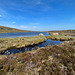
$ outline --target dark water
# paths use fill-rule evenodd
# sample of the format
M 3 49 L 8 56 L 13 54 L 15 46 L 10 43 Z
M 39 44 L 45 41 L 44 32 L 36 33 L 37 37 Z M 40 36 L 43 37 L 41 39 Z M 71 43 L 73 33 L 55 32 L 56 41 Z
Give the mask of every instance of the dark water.
M 45 47 L 49 45 L 58 45 L 64 42 L 60 41 L 59 41 L 48 39 L 47 41 L 40 44 L 36 46 L 30 47 L 26 47 L 20 50 L 16 49 L 12 49 L 5 52 L 6 55 L 9 54 L 22 53 L 26 51 L 30 51 L 37 48 Z
M 5 38 L 12 37 L 10 38 L 21 37 L 28 37 L 37 36 L 41 33 L 45 36 L 51 35 L 47 32 L 18 32 L 16 33 L 4 33 L 0 34 L 0 38 Z
M 15 49 L 7 50 L 5 53 L 6 55 L 11 54 L 20 53 L 21 52 L 22 53 L 26 51 L 30 51 L 37 48 L 45 47 L 51 44 L 52 45 L 56 45 L 54 44 L 58 45 L 64 42 L 54 40 L 48 39 L 47 41 L 40 44 L 32 47 L 33 46 L 29 47 L 27 47 L 20 49 L 22 50 Z M 45 36 L 49 36 L 50 34 L 48 32 L 18 32 L 16 33 L 4 33 L 0 34 L 0 38 L 5 38 L 12 37 L 10 38 L 21 37 L 30 37 L 37 36 L 41 33 Z

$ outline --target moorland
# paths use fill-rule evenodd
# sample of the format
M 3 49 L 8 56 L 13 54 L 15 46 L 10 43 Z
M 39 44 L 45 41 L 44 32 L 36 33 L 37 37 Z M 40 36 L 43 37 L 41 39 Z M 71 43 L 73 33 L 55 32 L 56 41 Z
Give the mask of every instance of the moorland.
M 0 48 L 5 48 L 4 50 L 8 48 L 17 47 L 15 48 L 21 47 L 26 45 L 30 45 L 37 44 L 40 42 L 46 41 L 47 39 L 60 40 L 65 42 L 59 45 L 49 45 L 45 47 L 39 48 L 31 51 L 27 51 L 23 53 L 19 53 L 8 55 L 1 55 L 0 58 L 0 75 L 74 75 L 75 73 L 75 39 L 74 34 L 75 36 L 75 30 L 70 30 L 68 31 L 50 31 L 48 32 L 52 35 L 46 37 L 44 36 L 29 37 L 25 38 L 27 37 L 10 38 L 0 38 L 0 44 L 1 44 Z M 54 34 L 52 33 L 57 33 L 59 34 Z

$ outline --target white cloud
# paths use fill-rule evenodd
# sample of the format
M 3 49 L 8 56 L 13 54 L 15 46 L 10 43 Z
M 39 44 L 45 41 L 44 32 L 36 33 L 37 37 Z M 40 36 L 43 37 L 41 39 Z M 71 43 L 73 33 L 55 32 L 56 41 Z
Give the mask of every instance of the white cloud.
M 32 28 L 37 28 L 37 26 L 33 26 Z
M 25 29 L 27 28 L 28 29 L 35 29 L 39 27 L 35 26 L 26 26 L 23 25 L 19 27 Z
M 20 26 L 22 28 L 30 28 L 27 26 L 22 26 L 24 25 Z
M 14 24 L 17 22 L 12 22 Z
M 3 16 L 1 15 L 0 15 L 1 18 Z

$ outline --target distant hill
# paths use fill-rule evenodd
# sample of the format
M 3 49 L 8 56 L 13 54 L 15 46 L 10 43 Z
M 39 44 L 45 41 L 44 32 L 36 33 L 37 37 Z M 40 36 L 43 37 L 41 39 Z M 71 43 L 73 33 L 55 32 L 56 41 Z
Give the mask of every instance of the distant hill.
M 75 36 L 75 30 L 63 30 L 59 31 L 47 31 L 50 33 L 54 33 L 65 34 L 66 35 Z
M 13 28 L 8 27 L 0 26 L 0 33 L 7 33 L 18 32 L 31 32 L 26 30 L 21 30 Z

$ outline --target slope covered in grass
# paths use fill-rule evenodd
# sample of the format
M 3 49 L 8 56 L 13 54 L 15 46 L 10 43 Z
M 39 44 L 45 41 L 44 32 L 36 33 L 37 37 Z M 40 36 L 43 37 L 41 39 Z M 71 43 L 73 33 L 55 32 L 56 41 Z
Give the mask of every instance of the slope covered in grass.
M 26 30 L 21 30 L 13 28 L 8 27 L 0 26 L 0 33 L 6 33 L 17 32 L 30 32 Z

